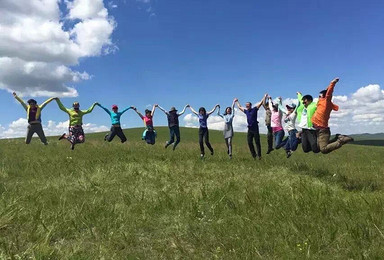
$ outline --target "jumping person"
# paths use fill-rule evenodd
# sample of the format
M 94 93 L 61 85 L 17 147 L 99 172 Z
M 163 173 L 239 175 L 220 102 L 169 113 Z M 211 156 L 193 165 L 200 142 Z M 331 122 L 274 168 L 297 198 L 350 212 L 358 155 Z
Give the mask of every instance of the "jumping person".
M 262 104 L 265 111 L 265 124 L 267 128 L 267 137 L 268 149 L 266 153 L 267 154 L 268 154 L 274 150 L 273 147 L 273 133 L 271 125 L 271 110 L 269 109 L 268 96 L 265 96 L 265 97 Z
M 41 141 L 44 145 L 48 145 L 48 143 L 42 127 L 41 120 L 41 112 L 44 107 L 54 99 L 52 98 L 51 98 L 47 100 L 40 105 L 38 105 L 36 100 L 32 99 L 27 100 L 28 105 L 19 97 L 17 95 L 14 91 L 13 95 L 18 102 L 20 102 L 23 107 L 27 112 L 28 127 L 27 128 L 27 135 L 25 139 L 25 143 L 28 144 L 31 142 L 32 137 L 34 133 L 37 133 Z
M 152 111 L 147 109 L 145 111 L 145 116 L 143 116 L 139 111 L 138 112 L 136 107 L 132 107 L 132 108 L 139 116 L 143 121 L 145 125 L 146 129 L 144 131 L 142 136 L 142 140 L 145 140 L 147 144 L 155 145 L 153 144 L 155 144 L 156 134 L 157 136 L 155 129 L 154 131 L 153 122 L 153 118 L 155 110 L 157 106 L 157 104 L 156 104 L 154 105 L 153 106 Z
M 288 138 L 284 139 L 281 145 L 284 146 L 286 153 L 288 159 L 297 148 L 299 143 L 299 139 L 297 137 L 297 132 L 295 125 L 297 115 L 296 108 L 298 107 L 296 104 L 292 103 L 285 106 L 285 109 L 282 104 L 281 98 L 279 98 L 278 101 L 278 106 L 279 110 L 283 113 L 284 117 L 285 129 L 288 133 Z
M 301 136 L 302 144 L 302 148 L 305 153 L 307 153 L 311 151 L 319 154 L 320 150 L 317 143 L 317 135 L 316 130 L 313 126 L 311 120 L 316 110 L 317 104 L 313 101 L 313 97 L 310 95 L 301 96 L 303 95 L 299 92 L 297 92 L 297 96 L 300 103 L 297 109 L 297 119 L 299 123 L 298 125 L 301 129 L 301 133 L 300 131 L 297 136 Z
M 130 109 L 132 109 L 132 107 L 128 107 L 123 110 L 120 112 L 118 112 L 118 106 L 113 104 L 112 109 L 112 113 L 111 111 L 100 104 L 96 104 L 105 111 L 110 116 L 112 125 L 109 133 L 105 135 L 104 140 L 110 142 L 112 141 L 116 134 L 120 139 L 122 144 L 123 143 L 127 141 L 127 139 L 121 127 L 120 120 L 121 115 Z
M 261 101 L 253 107 L 251 102 L 248 102 L 244 105 L 246 106 L 245 108 L 241 106 L 237 98 L 235 99 L 237 103 L 238 108 L 243 112 L 246 114 L 247 118 L 248 127 L 247 140 L 250 151 L 253 158 L 259 157 L 258 158 L 260 161 L 261 157 L 261 148 L 260 139 L 259 128 L 257 118 L 257 113 L 259 109 L 267 95 L 266 93 L 265 95 Z M 255 140 L 256 147 L 257 151 L 257 154 L 256 152 L 253 144 L 253 140 Z
M 270 112 L 271 110 L 271 125 L 274 137 L 275 146 L 275 150 L 280 148 L 285 144 L 282 144 L 283 139 L 285 134 L 284 129 L 283 130 L 281 119 L 282 121 L 282 113 L 278 108 L 278 100 L 275 102 L 272 101 L 272 97 L 269 96 L 269 103 L 268 101 Z
M 227 107 L 225 110 L 225 114 L 224 112 L 223 116 L 220 112 L 220 107 L 217 114 L 224 119 L 225 123 L 223 132 L 225 141 L 227 148 L 227 152 L 229 156 L 230 160 L 232 157 L 232 140 L 234 134 L 232 122 L 233 124 L 234 113 L 235 99 L 233 102 L 231 107 Z
M 79 143 L 84 143 L 85 141 L 85 137 L 82 125 L 83 124 L 82 119 L 84 115 L 92 112 L 94 108 L 98 103 L 97 102 L 93 103 L 91 107 L 87 110 L 80 110 L 80 105 L 78 102 L 74 102 L 71 109 L 67 108 L 65 108 L 59 98 L 55 98 L 56 101 L 60 109 L 69 115 L 69 134 L 64 133 L 59 139 L 59 140 L 66 139 L 71 143 L 71 149 L 74 150 L 75 145 Z
M 317 135 L 318 145 L 321 153 L 326 154 L 338 149 L 343 145 L 349 142 L 353 141 L 353 138 L 345 135 L 337 135 L 337 139 L 333 141 L 330 141 L 330 129 L 328 123 L 332 110 L 338 111 L 339 107 L 337 105 L 333 104 L 332 99 L 334 88 L 339 79 L 335 78 L 336 79 L 332 80 L 326 90 L 321 91 L 319 95 L 319 99 L 317 104 L 317 108 L 312 118 L 312 122 L 314 127 L 317 131 Z
M 166 114 L 168 122 L 168 124 L 170 132 L 170 137 L 169 141 L 166 141 L 165 147 L 166 149 L 169 145 L 173 144 L 173 150 L 175 150 L 176 146 L 179 144 L 180 140 L 179 118 L 184 113 L 186 109 L 190 105 L 186 105 L 183 110 L 179 113 L 176 112 L 178 111 L 175 107 L 171 107 L 171 108 L 168 112 L 160 106 L 158 105 L 157 107 Z M 176 137 L 176 143 L 175 140 L 175 135 Z
M 198 112 L 197 112 L 190 106 L 191 111 L 197 116 L 198 116 L 200 128 L 199 126 L 199 142 L 201 155 L 200 155 L 202 159 L 203 159 L 205 155 L 203 139 L 204 139 L 206 145 L 210 151 L 212 156 L 214 153 L 214 151 L 209 141 L 209 133 L 207 125 L 207 120 L 210 115 L 215 111 L 217 107 L 221 107 L 218 104 L 210 111 L 208 113 L 204 107 L 200 107 Z

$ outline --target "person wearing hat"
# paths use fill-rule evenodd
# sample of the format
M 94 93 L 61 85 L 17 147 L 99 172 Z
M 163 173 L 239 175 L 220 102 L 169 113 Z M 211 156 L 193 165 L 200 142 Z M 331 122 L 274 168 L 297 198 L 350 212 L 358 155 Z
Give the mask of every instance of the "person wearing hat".
M 267 154 L 268 154 L 274 150 L 273 147 L 273 133 L 271 125 L 271 110 L 269 109 L 268 96 L 266 95 L 263 100 L 263 101 L 262 105 L 265 111 L 265 124 L 267 128 L 267 139 L 268 149 L 266 153 Z
M 227 155 L 228 153 L 230 159 L 232 159 L 232 141 L 234 133 L 233 128 L 234 109 L 235 103 L 237 99 L 235 98 L 233 101 L 232 106 L 226 108 L 224 114 L 220 114 L 220 106 L 217 115 L 223 118 L 225 123 L 223 133 L 225 141 L 227 148 Z
M 343 145 L 354 140 L 352 138 L 346 135 L 341 135 L 337 134 L 335 139 L 330 141 L 330 129 L 328 123 L 332 110 L 338 111 L 339 107 L 332 102 L 332 98 L 335 85 L 339 80 L 339 78 L 334 78 L 336 79 L 332 80 L 326 90 L 324 90 L 319 93 L 319 97 L 317 105 L 317 109 L 312 118 L 312 122 L 314 127 L 317 131 L 317 135 L 318 145 L 321 153 L 326 154 L 338 149 Z
M 44 102 L 40 105 L 38 105 L 36 100 L 32 99 L 27 100 L 28 105 L 19 97 L 17 95 L 14 91 L 13 95 L 17 101 L 21 103 L 21 104 L 27 112 L 28 127 L 27 128 L 27 135 L 25 139 L 25 143 L 28 144 L 30 143 L 33 135 L 35 133 L 38 135 L 42 143 L 46 145 L 48 144 L 47 140 L 42 127 L 41 120 L 41 112 L 44 107 L 54 99 L 50 98 Z
M 172 108 L 167 112 L 165 109 L 158 105 L 157 107 L 166 114 L 168 122 L 168 124 L 170 132 L 170 137 L 169 141 L 166 141 L 165 147 L 166 149 L 169 145 L 173 144 L 173 150 L 175 150 L 176 146 L 179 144 L 180 140 L 179 120 L 178 117 L 185 113 L 186 108 L 190 105 L 186 105 L 180 113 L 177 113 L 178 110 L 174 107 L 170 107 Z M 175 135 L 176 137 L 176 143 L 175 140 Z
M 288 159 L 297 148 L 299 143 L 299 139 L 297 137 L 297 132 L 295 125 L 297 114 L 296 110 L 297 106 L 297 104 L 293 103 L 291 103 L 285 106 L 285 109 L 282 103 L 281 98 L 279 98 L 278 101 L 278 106 L 279 110 L 283 113 L 284 117 L 284 123 L 285 123 L 284 127 L 288 132 L 288 138 L 284 139 L 281 145 L 284 146 L 286 153 Z
M 60 100 L 60 99 L 56 97 L 55 99 L 60 109 L 69 115 L 69 134 L 64 133 L 59 139 L 59 140 L 66 139 L 71 143 L 71 149 L 74 150 L 75 145 L 78 143 L 84 143 L 85 141 L 85 137 L 82 125 L 83 124 L 82 119 L 84 115 L 92 112 L 94 108 L 98 103 L 96 102 L 87 110 L 80 110 L 80 105 L 78 102 L 74 102 L 71 109 L 67 108 L 66 109 Z
M 120 138 L 122 144 L 123 143 L 127 141 L 127 139 L 121 127 L 120 123 L 120 119 L 121 115 L 130 109 L 132 109 L 132 107 L 128 107 L 123 110 L 120 113 L 118 110 L 118 106 L 116 105 L 112 105 L 112 112 L 108 109 L 98 103 L 97 105 L 101 108 L 110 116 L 112 125 L 109 133 L 105 135 L 104 140 L 110 142 L 111 142 L 116 135 Z
M 146 129 L 144 131 L 142 135 L 142 140 L 145 140 L 147 144 L 155 145 L 153 144 L 155 144 L 156 134 L 157 136 L 155 129 L 154 131 L 153 122 L 153 118 L 155 110 L 157 106 L 157 104 L 156 104 L 152 106 L 152 111 L 147 109 L 145 111 L 145 116 L 144 116 L 138 111 L 137 111 L 136 107 L 132 107 L 132 108 L 139 116 L 143 121 L 145 125 Z

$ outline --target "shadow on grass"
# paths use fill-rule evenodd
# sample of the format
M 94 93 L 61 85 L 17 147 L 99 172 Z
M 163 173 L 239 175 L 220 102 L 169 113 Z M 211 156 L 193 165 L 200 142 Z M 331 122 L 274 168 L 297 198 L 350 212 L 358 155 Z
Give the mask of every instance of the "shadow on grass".
M 352 143 L 352 144 L 359 145 L 376 146 L 384 146 L 384 140 L 357 140 Z
M 334 174 L 327 169 L 317 168 L 313 168 L 304 163 L 296 163 L 290 167 L 290 171 L 291 170 L 296 173 L 306 175 L 317 178 L 325 182 L 332 184 L 336 184 L 340 186 L 347 191 L 368 191 L 372 192 L 377 191 L 382 189 L 378 183 L 371 180 L 357 179 L 350 178 L 344 175 L 339 175 Z

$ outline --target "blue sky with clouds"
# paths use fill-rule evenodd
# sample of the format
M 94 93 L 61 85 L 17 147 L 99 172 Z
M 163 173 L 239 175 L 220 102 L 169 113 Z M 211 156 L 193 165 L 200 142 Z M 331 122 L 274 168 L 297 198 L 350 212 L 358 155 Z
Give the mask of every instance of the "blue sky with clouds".
M 0 101 L 8 110 L 0 119 L 0 137 L 25 135 L 25 112 L 10 94 L 14 90 L 28 98 L 35 94 L 39 102 L 52 95 L 69 96 L 61 100 L 68 106 L 77 99 L 84 109 L 96 101 L 106 106 L 118 104 L 121 108 L 132 105 L 143 111 L 147 106 L 157 103 L 166 108 L 173 106 L 180 108 L 188 103 L 197 108 L 203 105 L 209 109 L 217 103 L 227 107 L 236 96 L 242 102 L 260 100 L 264 93 L 285 98 L 295 98 L 296 90 L 316 96 L 335 76 L 341 79 L 335 90 L 335 99 L 342 109 L 332 118 L 331 124 L 337 130 L 348 129 L 347 133 L 370 132 L 383 132 L 384 95 L 383 88 L 384 51 L 383 19 L 384 1 L 369 1 L 293 0 L 259 1 L 253 0 L 231 1 L 199 1 L 127 0 L 123 1 L 77 0 L 72 1 L 34 0 L 19 5 L 10 0 L 5 0 L 0 5 L 0 27 L 10 32 L 0 37 L 0 67 Z M 53 102 L 43 112 L 43 120 L 49 134 L 57 134 L 62 130 L 67 117 Z M 104 130 L 110 123 L 107 114 L 97 107 L 94 112 L 84 118 L 90 131 Z M 141 120 L 129 110 L 122 119 L 126 127 L 141 126 Z M 155 115 L 155 125 L 166 125 L 166 120 L 161 111 Z M 189 126 L 197 125 L 194 117 L 188 116 L 181 122 Z M 220 129 L 222 122 L 217 118 L 211 118 L 212 127 Z M 238 130 L 244 130 L 244 118 L 238 113 Z M 26 15 L 26 8 L 32 11 Z

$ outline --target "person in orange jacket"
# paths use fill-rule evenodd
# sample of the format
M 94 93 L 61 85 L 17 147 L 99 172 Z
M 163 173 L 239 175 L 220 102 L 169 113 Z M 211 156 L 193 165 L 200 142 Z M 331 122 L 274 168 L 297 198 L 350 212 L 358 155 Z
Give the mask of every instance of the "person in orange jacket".
M 327 89 L 320 92 L 316 110 L 312 118 L 312 123 L 314 127 L 317 131 L 317 135 L 318 145 L 321 153 L 326 154 L 338 149 L 343 145 L 354 140 L 352 138 L 346 135 L 336 135 L 335 139 L 330 141 L 330 135 L 331 137 L 330 129 L 328 123 L 332 110 L 338 111 L 339 107 L 332 102 L 332 98 L 335 85 L 339 80 L 339 78 L 335 78 L 330 84 Z

